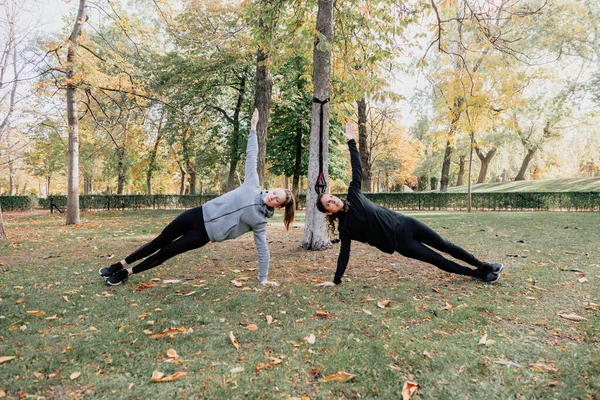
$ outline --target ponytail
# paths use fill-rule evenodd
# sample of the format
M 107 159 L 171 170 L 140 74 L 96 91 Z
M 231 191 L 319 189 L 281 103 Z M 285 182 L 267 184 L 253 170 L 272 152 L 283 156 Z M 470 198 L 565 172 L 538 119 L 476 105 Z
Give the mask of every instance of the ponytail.
M 284 213 L 284 218 L 283 220 L 286 230 L 289 230 L 290 225 L 293 223 L 295 215 L 295 209 L 296 207 L 295 202 L 295 198 L 292 192 L 288 189 L 284 189 L 286 195 L 286 199 L 284 204 L 285 208 Z

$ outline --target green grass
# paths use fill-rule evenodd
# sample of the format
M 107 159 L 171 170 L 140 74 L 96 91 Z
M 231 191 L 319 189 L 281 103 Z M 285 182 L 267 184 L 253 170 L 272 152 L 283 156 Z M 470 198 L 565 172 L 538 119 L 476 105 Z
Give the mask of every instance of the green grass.
M 331 280 L 339 247 L 323 252 L 305 252 L 298 249 L 304 229 L 298 224 L 288 233 L 283 232 L 280 214 L 268 228 L 272 258 L 270 277 L 282 286 L 265 288 L 256 284 L 256 258 L 252 235 L 191 251 L 143 274 L 132 276 L 125 285 L 107 288 L 96 271 L 150 239 L 180 211 L 86 212 L 79 228 L 65 226 L 61 215 L 5 219 L 10 241 L 0 247 L 0 355 L 17 357 L 0 365 L 0 390 L 9 398 L 39 397 L 54 398 L 210 398 L 309 399 L 352 398 L 399 399 L 405 380 L 420 384 L 419 399 L 591 399 L 600 397 L 600 310 L 584 308 L 587 302 L 600 303 L 599 213 L 464 213 L 432 212 L 410 213 L 482 259 L 504 262 L 506 268 L 499 285 L 487 285 L 469 278 L 447 274 L 431 266 L 355 243 L 343 286 L 314 288 L 314 279 Z M 156 369 L 167 374 L 184 371 L 189 375 L 173 382 L 156 383 L 149 380 Z M 323 378 L 341 370 L 357 376 L 350 382 L 323 382 Z M 154 340 L 148 332 L 184 327 L 186 333 Z M 559 317 L 558 312 L 574 313 L 587 319 L 578 323 Z M 178 351 L 180 364 L 165 363 L 167 349 Z M 231 330 L 241 345 L 237 351 L 228 338 Z M 486 346 L 478 343 L 484 334 L 496 343 Z M 229 281 L 249 277 L 241 289 Z M 588 282 L 579 283 L 580 275 L 565 268 L 583 271 Z M 324 309 L 331 315 L 321 320 L 314 313 Z M 386 308 L 377 308 L 377 301 L 392 300 Z M 304 339 L 312 333 L 317 341 L 311 346 Z M 258 331 L 245 329 L 246 324 L 256 324 Z M 26 315 L 38 309 L 43 315 Z M 182 281 L 163 284 L 165 279 Z M 244 372 L 230 372 L 240 366 Z M 145 289 L 139 284 L 154 283 Z
M 472 184 L 472 192 L 592 192 L 600 191 L 600 177 L 594 178 L 570 178 L 543 180 L 513 181 L 479 184 Z M 447 191 L 451 193 L 467 193 L 468 186 L 455 186 L 449 187 Z

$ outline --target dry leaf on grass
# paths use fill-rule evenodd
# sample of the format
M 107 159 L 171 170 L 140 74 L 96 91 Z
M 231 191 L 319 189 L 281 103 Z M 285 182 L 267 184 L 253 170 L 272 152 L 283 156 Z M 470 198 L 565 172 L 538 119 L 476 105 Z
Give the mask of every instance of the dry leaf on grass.
M 179 357 L 179 356 L 175 350 L 173 349 L 168 349 L 166 353 L 167 357 L 173 359 L 175 359 Z
M 165 279 L 167 280 L 163 280 L 162 283 L 167 284 L 173 284 L 180 283 L 183 281 L 180 279 Z
M 509 360 L 501 359 L 499 359 L 493 362 L 495 363 L 503 365 L 519 367 L 520 368 L 524 366 Z
M 318 310 L 313 314 L 313 318 L 320 319 L 327 319 L 331 317 L 331 315 L 328 311 L 324 310 Z
M 268 324 L 270 325 L 273 321 L 273 317 L 270 315 L 266 315 L 266 319 L 267 323 Z
M 407 380 L 404 384 L 401 394 L 402 394 L 402 399 L 404 400 L 408 400 L 417 392 L 419 387 L 418 384 L 408 381 Z
M 37 316 L 44 314 L 44 311 L 40 310 L 33 310 L 29 311 L 26 311 L 26 315 L 30 315 Z
M 172 336 L 176 334 L 185 333 L 186 329 L 182 327 L 183 328 L 168 328 L 162 331 L 151 336 L 154 339 L 162 339 L 166 335 Z
M 16 358 L 16 356 L 0 356 L 0 364 L 7 362 Z
M 595 303 L 591 302 L 588 301 L 584 308 L 587 309 L 600 310 L 600 305 Z
M 316 340 L 316 338 L 314 334 L 311 334 L 303 339 L 309 344 L 314 344 Z
M 390 300 L 384 300 L 382 301 L 377 303 L 377 306 L 380 308 L 384 308 L 392 301 Z
M 247 324 L 246 329 L 247 329 L 251 331 L 255 331 L 259 329 L 258 328 L 256 325 L 252 324 L 248 325 Z
M 233 331 L 230 331 L 229 337 L 231 342 L 236 349 L 239 350 L 239 343 L 235 337 L 233 333 Z
M 165 376 L 166 375 L 162 372 L 158 371 L 155 370 L 152 375 L 151 380 L 155 382 L 167 382 L 176 380 L 184 377 L 188 375 L 187 372 L 177 372 L 171 375 Z
M 339 371 L 335 374 L 329 375 L 321 379 L 322 382 L 329 382 L 333 381 L 338 382 L 346 382 L 352 380 L 356 378 L 356 375 L 347 373 L 343 371 Z
M 566 319 L 577 322 L 587 320 L 586 318 L 573 313 L 563 313 L 559 312 L 558 315 L 563 318 Z
M 71 374 L 70 374 L 69 378 L 72 380 L 74 380 L 78 378 L 81 374 L 80 372 L 75 372 Z
M 242 367 L 236 367 L 232 369 L 231 368 L 230 373 L 234 374 L 239 373 L 244 371 L 244 368 Z
M 557 369 L 552 366 L 553 365 L 542 363 L 534 363 L 529 365 L 533 369 L 543 372 L 557 372 Z
M 56 314 L 55 315 L 48 317 L 45 318 L 45 320 L 57 320 L 59 319 Z
M 230 283 L 231 283 L 236 287 L 242 287 L 243 285 L 243 283 L 237 280 L 231 280 Z
M 487 334 L 484 334 L 478 343 L 486 346 L 490 346 L 496 343 L 495 342 L 495 341 L 487 338 Z
M 578 280 L 580 283 L 584 283 L 588 281 L 588 279 L 584 277 L 579 278 Z
M 425 351 L 423 352 L 423 356 L 431 359 L 431 356 L 429 352 Z

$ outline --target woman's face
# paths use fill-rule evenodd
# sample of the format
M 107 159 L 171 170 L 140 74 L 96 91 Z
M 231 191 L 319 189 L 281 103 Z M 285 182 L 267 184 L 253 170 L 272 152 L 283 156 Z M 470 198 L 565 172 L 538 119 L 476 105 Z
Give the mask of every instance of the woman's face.
M 282 188 L 278 188 L 266 191 L 263 200 L 265 204 L 269 207 L 274 208 L 281 208 L 286 200 L 286 191 Z
M 321 202 L 323 206 L 327 211 L 326 214 L 329 215 L 336 213 L 342 209 L 344 204 L 341 199 L 337 197 L 330 194 L 324 194 L 321 198 Z

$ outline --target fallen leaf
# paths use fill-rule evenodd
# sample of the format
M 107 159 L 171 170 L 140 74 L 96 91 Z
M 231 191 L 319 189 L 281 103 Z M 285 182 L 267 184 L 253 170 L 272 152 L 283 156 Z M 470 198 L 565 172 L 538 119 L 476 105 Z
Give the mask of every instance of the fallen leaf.
M 533 369 L 543 372 L 557 372 L 557 369 L 555 368 L 551 365 L 543 363 L 533 363 L 535 364 L 530 364 L 530 367 Z
M 256 325 L 252 324 L 249 325 L 245 328 L 249 330 L 251 331 L 255 331 L 259 329 L 258 328 Z
M 166 335 L 173 336 L 173 335 L 186 332 L 186 329 L 182 327 L 183 328 L 168 328 L 160 332 L 153 335 L 152 336 L 153 339 L 158 339 L 162 338 Z
M 235 280 L 231 280 L 230 283 L 231 283 L 236 287 L 242 287 L 243 285 L 243 283 L 239 281 Z
M 239 350 L 239 343 L 235 337 L 233 333 L 233 331 L 230 331 L 229 337 L 231 342 L 236 349 Z
M 309 336 L 304 338 L 308 344 L 314 344 L 316 340 L 316 338 L 314 334 L 310 334 Z
M 352 380 L 356 378 L 356 375 L 350 374 L 343 371 L 340 371 L 335 374 L 329 375 L 321 379 L 322 382 L 329 382 L 333 381 L 340 382 L 346 382 Z
M 268 324 L 270 325 L 273 321 L 273 317 L 270 315 L 266 315 L 266 319 L 267 323 Z
M 30 311 L 26 311 L 26 315 L 31 315 L 38 316 L 43 314 L 45 312 L 41 310 L 32 310 Z
M 493 362 L 503 365 L 513 366 L 521 368 L 523 366 L 517 363 L 513 362 L 509 360 L 501 359 L 499 359 Z
M 432 288 L 433 291 L 437 293 L 441 293 L 440 290 L 434 287 L 435 288 Z
M 452 310 L 454 308 L 451 304 L 447 303 L 446 304 L 443 308 L 442 306 L 442 310 Z
M 283 361 L 284 360 L 274 357 L 268 357 L 270 361 L 269 364 L 273 365 L 277 365 L 282 363 Z
M 592 302 L 587 302 L 587 303 L 584 308 L 587 309 L 589 309 L 600 310 L 600 305 Z
M 584 277 L 579 278 L 578 280 L 580 283 L 584 283 L 588 281 L 588 279 Z
M 417 392 L 419 387 L 418 384 L 408 381 L 407 380 L 404 384 L 401 394 L 402 394 L 402 399 L 405 400 L 409 400 L 412 396 L 414 394 Z
M 482 344 L 485 345 L 487 341 L 487 334 L 488 333 L 484 334 L 478 343 L 478 344 Z
M 16 358 L 16 356 L 0 356 L 0 364 L 7 362 Z
M 150 283 L 145 283 L 143 282 L 139 284 L 135 290 L 138 291 L 144 290 L 155 286 L 154 284 Z
M 151 380 L 155 382 L 167 382 L 176 380 L 184 377 L 188 375 L 187 372 L 177 372 L 171 375 L 166 376 L 165 377 L 163 372 L 158 371 L 154 371 L 152 375 Z
M 331 315 L 328 311 L 324 310 L 318 310 L 313 314 L 313 318 L 322 319 L 326 319 L 331 317 Z
M 371 311 L 364 309 L 361 310 L 368 315 L 373 315 Z
M 81 374 L 80 372 L 74 372 L 70 374 L 69 378 L 72 380 L 74 380 L 78 378 Z
M 167 357 L 174 359 L 178 358 L 179 356 L 175 350 L 173 349 L 168 349 L 166 353 Z
M 573 321 L 580 321 L 587 320 L 586 318 L 573 313 L 560 313 L 559 311 L 558 315 L 565 319 L 567 319 Z
M 384 308 L 392 301 L 390 300 L 384 300 L 382 301 L 377 303 L 377 306 L 380 308 Z
M 430 352 L 429 354 L 426 350 L 425 352 L 424 350 L 423 355 L 424 356 L 431 359 L 431 357 Z
M 244 368 L 242 367 L 236 367 L 232 369 L 231 368 L 230 373 L 234 374 L 239 373 L 244 371 Z
M 59 319 L 56 314 L 55 315 L 48 317 L 45 318 L 45 320 L 57 320 Z

